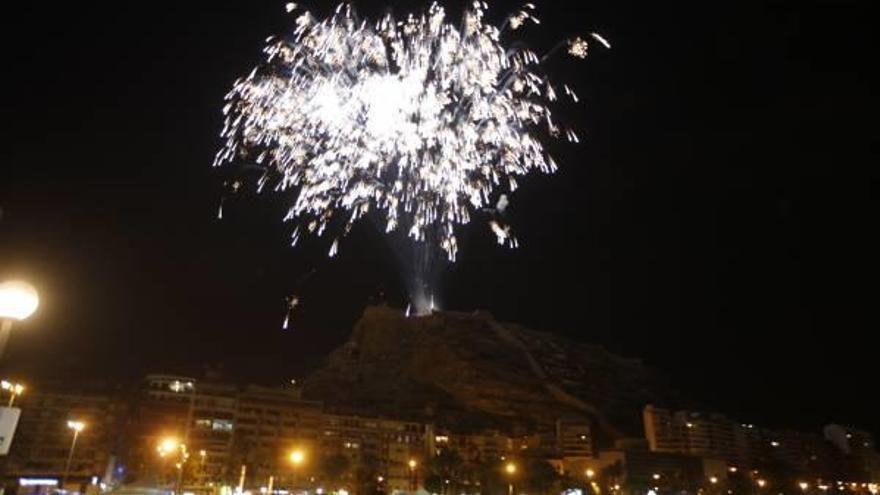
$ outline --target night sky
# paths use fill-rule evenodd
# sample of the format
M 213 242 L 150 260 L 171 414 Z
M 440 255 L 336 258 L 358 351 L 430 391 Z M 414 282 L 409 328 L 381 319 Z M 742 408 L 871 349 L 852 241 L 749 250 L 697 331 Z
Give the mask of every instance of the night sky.
M 569 33 L 599 31 L 612 41 L 612 51 L 594 50 L 586 61 L 562 60 L 547 70 L 579 91 L 583 103 L 562 112 L 584 132 L 581 146 L 552 145 L 561 169 L 555 176 L 530 176 L 512 198 L 511 219 L 523 247 L 515 252 L 499 248 L 485 225 L 477 222 L 465 232 L 460 260 L 445 277 L 445 307 L 458 310 L 487 309 L 502 319 L 604 345 L 621 354 L 640 357 L 669 376 L 686 393 L 742 421 L 813 428 L 831 420 L 880 430 L 871 394 L 876 394 L 877 264 L 876 168 L 878 144 L 874 92 L 868 73 L 876 40 L 867 1 L 677 3 L 594 0 L 539 2 L 542 26 L 530 28 L 526 39 L 539 50 Z M 404 300 L 389 248 L 367 223 L 354 231 L 335 260 L 326 259 L 327 240 L 288 247 L 289 226 L 281 224 L 286 197 L 243 197 L 227 203 L 224 221 L 215 219 L 224 174 L 210 167 L 218 142 L 223 94 L 259 60 L 264 38 L 291 28 L 282 1 L 206 2 L 28 3 L 3 14 L 0 47 L 3 62 L 0 149 L 0 278 L 24 277 L 40 289 L 43 305 L 33 318 L 15 328 L 4 368 L 24 378 L 131 379 L 148 370 L 193 371 L 219 366 L 232 379 L 271 383 L 302 375 L 345 338 L 364 305 L 382 293 L 394 305 Z M 295 291 L 303 298 L 291 330 L 283 333 L 284 298 Z M 387 1 L 359 2 L 361 13 L 379 15 Z M 490 13 L 498 20 L 517 4 L 494 2 Z M 399 13 L 422 7 L 422 3 L 390 2 Z M 326 14 L 332 5 L 315 1 L 305 6 Z M 447 4 L 457 13 L 464 2 Z

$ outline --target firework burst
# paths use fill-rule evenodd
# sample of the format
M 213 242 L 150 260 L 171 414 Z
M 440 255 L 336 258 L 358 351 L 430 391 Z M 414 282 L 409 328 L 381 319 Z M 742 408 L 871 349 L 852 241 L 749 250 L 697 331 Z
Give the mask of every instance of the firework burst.
M 373 23 L 359 18 L 350 5 L 342 3 L 329 18 L 318 19 L 308 12 L 299 14 L 291 37 L 268 39 L 263 63 L 233 85 L 225 107 L 224 144 L 216 156 L 215 167 L 245 158 L 263 170 L 256 189 L 294 190 L 296 194 L 285 220 L 297 222 L 291 237 L 294 245 L 306 231 L 316 235 L 331 233 L 330 257 L 339 250 L 339 241 L 357 221 L 370 214 L 386 232 L 403 231 L 414 243 L 436 243 L 453 262 L 459 247 L 455 232 L 481 212 L 489 211 L 500 194 L 515 191 L 519 178 L 533 171 L 550 174 L 557 168 L 541 140 L 543 136 L 579 141 L 576 132 L 555 122 L 550 109 L 559 94 L 575 102 L 578 96 L 567 86 L 555 87 L 540 68 L 544 59 L 526 47 L 502 41 L 506 33 L 538 21 L 531 3 L 508 17 L 500 27 L 484 22 L 487 4 L 475 1 L 456 26 L 448 21 L 444 8 L 436 3 L 421 15 L 397 19 L 390 14 Z M 490 215 L 488 223 L 501 244 L 514 247 L 518 242 L 500 215 Z M 576 36 L 557 45 L 579 59 L 586 56 L 589 42 Z M 607 47 L 606 40 L 593 33 L 591 37 Z

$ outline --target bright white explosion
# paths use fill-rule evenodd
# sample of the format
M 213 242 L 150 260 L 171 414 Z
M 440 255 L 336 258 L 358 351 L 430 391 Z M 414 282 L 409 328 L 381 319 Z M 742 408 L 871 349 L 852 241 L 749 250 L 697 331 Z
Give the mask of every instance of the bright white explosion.
M 349 4 L 340 5 L 330 17 L 321 20 L 306 12 L 298 16 L 292 37 L 267 39 L 266 61 L 233 85 L 225 107 L 224 145 L 214 161 L 217 166 L 248 158 L 265 171 L 256 186 L 297 192 L 286 219 L 299 221 L 292 238 L 294 245 L 304 230 L 319 235 L 332 232 L 331 257 L 337 253 L 340 237 L 348 233 L 355 222 L 370 213 L 388 233 L 400 229 L 415 243 L 436 243 L 453 262 L 459 249 L 455 231 L 481 212 L 489 212 L 489 223 L 500 244 L 515 247 L 517 242 L 496 206 L 516 189 L 518 178 L 532 171 L 552 173 L 557 167 L 539 138 L 547 134 L 577 142 L 577 134 L 555 122 L 549 108 L 560 94 L 576 103 L 577 97 L 568 86 L 555 87 L 540 70 L 543 59 L 526 47 L 502 41 L 505 31 L 521 28 L 526 22 L 539 23 L 531 3 L 507 18 L 500 28 L 483 21 L 487 5 L 476 1 L 464 14 L 460 26 L 449 23 L 444 8 L 434 3 L 424 14 L 399 20 L 389 14 L 376 23 L 360 19 Z M 587 56 L 588 41 L 578 36 L 557 45 L 579 59 Z M 608 47 L 603 37 L 593 33 L 590 38 Z

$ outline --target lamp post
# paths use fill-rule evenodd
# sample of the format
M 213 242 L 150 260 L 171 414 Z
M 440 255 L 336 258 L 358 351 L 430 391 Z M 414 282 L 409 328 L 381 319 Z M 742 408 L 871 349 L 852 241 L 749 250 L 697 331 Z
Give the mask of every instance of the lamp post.
M 39 307 L 39 297 L 35 288 L 26 282 L 20 281 L 7 281 L 0 284 L 0 360 L 2 358 L 11 333 L 13 322 L 26 319 Z
M 176 461 L 174 464 L 177 469 L 179 475 L 182 459 L 179 455 L 180 452 L 183 447 L 179 440 L 176 437 L 170 436 L 161 438 L 157 446 L 157 451 L 160 457 L 163 461 L 167 458 L 171 458 L 172 455 L 178 454 Z M 166 474 L 166 466 L 165 462 L 162 462 L 159 468 L 159 477 L 163 485 L 167 478 Z M 177 481 L 179 477 L 178 475 L 175 479 L 175 491 L 177 488 Z
M 10 394 L 9 402 L 8 403 L 8 407 L 13 407 L 16 398 L 23 393 L 25 389 L 24 385 L 18 383 L 14 383 L 3 379 L 0 383 L 0 387 L 3 390 L 7 390 Z
M 199 451 L 200 461 L 200 479 L 199 481 L 201 485 L 205 485 L 208 477 L 206 465 L 207 454 L 206 450 L 203 449 Z
M 181 490 L 183 470 L 190 454 L 185 443 L 180 443 L 178 439 L 174 437 L 166 437 L 161 439 L 157 447 L 158 452 L 160 457 L 164 459 L 165 457 L 176 453 L 177 455 L 175 466 L 177 470 L 175 481 L 175 487 L 174 492 L 180 494 Z
M 755 483 L 757 487 L 757 493 L 760 494 L 762 493 L 764 488 L 768 485 L 766 480 L 762 478 L 755 479 Z
M 508 476 L 509 480 L 508 489 L 508 495 L 513 495 L 514 488 L 513 483 L 513 478 L 517 471 L 517 466 L 512 462 L 508 462 L 505 466 L 505 471 Z
M 69 420 L 67 423 L 67 427 L 73 431 L 73 436 L 67 459 L 64 471 L 61 480 L 60 487 L 63 491 L 66 480 L 68 476 L 79 434 L 85 427 L 85 423 L 81 421 Z
M 417 481 L 415 471 L 418 464 L 415 459 L 411 459 L 408 461 L 408 465 L 410 473 L 410 488 L 414 493 L 417 489 Z
M 299 466 L 303 463 L 305 459 L 305 455 L 302 450 L 297 448 L 290 452 L 290 461 L 293 467 L 292 471 L 292 475 L 293 489 L 297 481 L 297 470 Z
M 175 485 L 175 494 L 180 494 L 181 493 L 183 478 L 183 472 L 186 462 L 188 461 L 189 455 L 186 444 L 180 444 L 180 453 L 178 463 L 176 464 L 177 470 L 177 477 Z
M 177 466 L 178 471 L 175 486 L 175 493 L 180 494 L 183 480 L 183 472 L 184 466 L 188 459 L 189 455 L 187 448 L 190 438 L 191 426 L 193 419 L 195 405 L 196 389 L 195 380 L 190 378 L 183 380 L 175 380 L 169 384 L 169 389 L 176 393 L 182 393 L 188 391 L 188 402 L 187 413 L 184 428 L 183 442 L 180 446 L 180 457 Z

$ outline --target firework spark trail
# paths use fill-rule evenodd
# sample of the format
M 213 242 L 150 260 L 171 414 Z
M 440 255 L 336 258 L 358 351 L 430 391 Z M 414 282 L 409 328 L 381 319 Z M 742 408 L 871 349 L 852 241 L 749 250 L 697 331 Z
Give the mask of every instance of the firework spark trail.
M 533 171 L 549 174 L 557 168 L 539 138 L 543 133 L 577 142 L 578 134 L 555 123 L 549 106 L 557 100 L 558 89 L 539 70 L 543 59 L 527 48 L 501 42 L 503 33 L 538 21 L 531 3 L 507 18 L 500 28 L 484 22 L 485 2 L 475 2 L 465 13 L 459 26 L 448 23 L 444 8 L 434 3 L 424 14 L 399 20 L 389 14 L 374 23 L 359 19 L 349 4 L 341 4 L 327 19 L 319 20 L 307 12 L 298 16 L 292 37 L 267 39 L 265 62 L 237 81 L 225 100 L 224 144 L 215 158 L 215 167 L 244 158 L 256 163 L 265 172 L 257 182 L 258 192 L 268 186 L 277 191 L 292 189 L 298 193 L 285 219 L 299 222 L 291 237 L 294 244 L 304 232 L 319 235 L 334 230 L 330 257 L 339 250 L 339 238 L 368 213 L 377 217 L 386 232 L 401 230 L 414 242 L 436 241 L 453 262 L 459 249 L 455 231 L 498 196 L 497 191 L 514 192 L 519 177 Z M 577 36 L 560 44 L 571 55 L 582 59 L 587 53 L 588 41 Z M 509 228 L 496 222 L 490 224 L 500 243 L 514 248 L 518 243 Z M 575 102 L 578 98 L 567 85 L 562 93 Z M 603 37 L 590 32 L 592 38 L 608 47 Z

